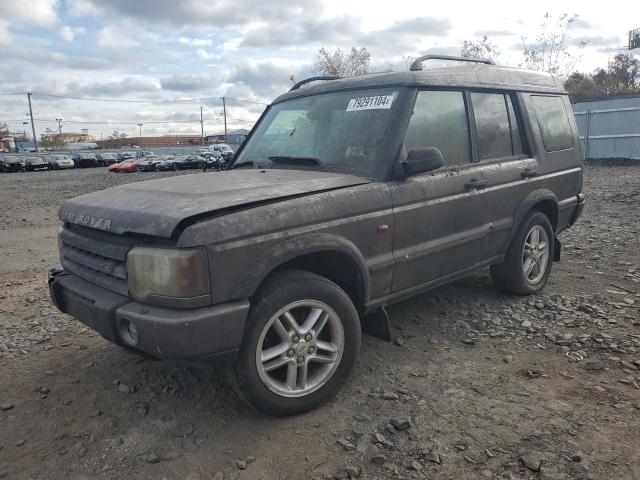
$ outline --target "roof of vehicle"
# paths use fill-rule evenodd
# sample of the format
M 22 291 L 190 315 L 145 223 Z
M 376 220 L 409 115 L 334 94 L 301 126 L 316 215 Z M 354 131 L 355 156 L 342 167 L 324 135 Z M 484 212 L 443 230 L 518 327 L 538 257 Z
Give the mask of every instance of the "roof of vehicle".
M 413 71 L 393 72 L 384 72 L 352 77 L 346 77 L 307 85 L 283 94 L 274 100 L 274 104 L 290 99 L 320 93 L 324 93 L 355 89 L 360 89 L 382 87 L 441 87 L 486 88 L 508 90 L 565 94 L 566 92 L 560 80 L 547 73 L 504 66 L 465 63 L 457 65 Z

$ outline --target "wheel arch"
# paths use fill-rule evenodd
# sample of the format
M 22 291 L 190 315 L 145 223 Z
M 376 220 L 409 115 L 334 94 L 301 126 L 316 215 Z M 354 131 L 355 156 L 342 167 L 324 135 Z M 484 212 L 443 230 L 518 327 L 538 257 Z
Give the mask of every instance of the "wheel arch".
M 329 234 L 315 234 L 306 236 L 292 238 L 282 242 L 262 255 L 260 260 L 251 265 L 234 289 L 238 297 L 253 297 L 271 274 L 288 269 L 295 269 L 309 271 L 329 279 L 345 290 L 359 311 L 369 297 L 370 285 L 370 280 L 363 255 L 353 242 L 340 236 Z
M 507 249 L 526 215 L 533 210 L 539 211 L 543 213 L 548 217 L 553 229 L 554 235 L 557 229 L 558 215 L 558 201 L 556 196 L 550 189 L 540 189 L 532 192 L 523 200 L 514 215 L 513 223 L 503 250 Z

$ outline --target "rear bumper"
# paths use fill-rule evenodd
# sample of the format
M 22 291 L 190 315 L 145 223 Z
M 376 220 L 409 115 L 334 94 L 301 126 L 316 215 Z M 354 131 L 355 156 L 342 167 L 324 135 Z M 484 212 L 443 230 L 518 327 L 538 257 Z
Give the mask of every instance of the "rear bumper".
M 569 226 L 573 226 L 576 222 L 582 213 L 586 203 L 584 195 L 581 193 L 577 195 L 577 204 L 570 220 L 569 225 Z
M 72 316 L 113 343 L 138 350 L 152 356 L 160 358 L 190 358 L 205 357 L 238 349 L 241 343 L 249 304 L 248 300 L 236 301 L 202 308 L 185 310 L 151 306 L 133 302 L 127 297 L 113 293 L 89 283 L 63 270 L 51 270 L 49 274 L 49 287 L 52 300 L 59 310 Z M 137 332 L 137 343 L 132 341 L 132 337 L 128 333 L 128 321 L 133 324 Z

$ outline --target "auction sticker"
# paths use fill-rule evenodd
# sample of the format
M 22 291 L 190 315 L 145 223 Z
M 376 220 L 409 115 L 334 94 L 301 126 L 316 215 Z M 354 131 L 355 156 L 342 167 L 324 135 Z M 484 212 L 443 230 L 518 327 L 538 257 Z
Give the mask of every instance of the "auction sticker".
M 381 95 L 379 96 L 370 96 L 350 99 L 346 111 L 372 110 L 373 109 L 390 109 L 393 101 L 393 95 Z

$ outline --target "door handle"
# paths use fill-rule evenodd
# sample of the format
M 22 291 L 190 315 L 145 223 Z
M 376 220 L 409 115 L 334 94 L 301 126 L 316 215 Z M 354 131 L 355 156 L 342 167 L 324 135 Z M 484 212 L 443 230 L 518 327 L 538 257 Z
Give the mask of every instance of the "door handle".
M 473 179 L 467 182 L 466 182 L 464 186 L 468 190 L 485 188 L 488 184 L 487 180 L 483 179 L 479 180 Z
M 538 174 L 537 170 L 528 168 L 526 168 L 521 172 L 521 176 L 524 178 L 529 178 L 534 177 Z

